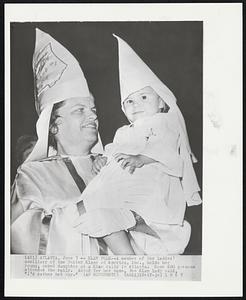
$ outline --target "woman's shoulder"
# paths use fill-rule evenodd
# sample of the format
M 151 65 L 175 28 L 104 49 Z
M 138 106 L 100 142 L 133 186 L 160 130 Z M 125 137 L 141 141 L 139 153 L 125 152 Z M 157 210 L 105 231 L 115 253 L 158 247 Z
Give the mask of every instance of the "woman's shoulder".
M 24 173 L 28 174 L 28 173 L 37 171 L 38 172 L 42 172 L 42 170 L 46 170 L 48 166 L 49 167 L 51 168 L 63 161 L 63 158 L 59 156 L 54 156 L 46 158 L 40 160 L 32 161 L 25 162 L 19 166 L 17 170 L 17 174 Z

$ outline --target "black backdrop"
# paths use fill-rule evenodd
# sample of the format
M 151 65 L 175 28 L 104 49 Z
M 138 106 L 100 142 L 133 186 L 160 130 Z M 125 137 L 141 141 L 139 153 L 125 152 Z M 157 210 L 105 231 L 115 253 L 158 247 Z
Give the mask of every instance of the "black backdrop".
M 120 108 L 120 94 L 118 78 L 118 64 L 117 41 L 112 35 L 112 32 L 124 39 L 136 52 L 154 72 L 174 93 L 185 119 L 192 149 L 198 159 L 198 163 L 194 165 L 200 186 L 202 185 L 202 81 L 203 27 L 202 22 L 167 22 L 71 22 L 11 23 L 11 180 L 13 181 L 16 172 L 15 151 L 16 140 L 22 134 L 35 134 L 35 126 L 37 119 L 34 104 L 32 59 L 35 43 L 35 31 L 36 27 L 48 33 L 70 51 L 80 63 L 88 83 L 90 91 L 95 96 L 101 136 L 104 145 L 112 141 L 113 136 L 117 128 L 128 122 Z M 190 243 L 186 250 L 186 254 L 201 254 L 201 207 L 187 208 L 186 218 L 191 224 L 193 229 Z

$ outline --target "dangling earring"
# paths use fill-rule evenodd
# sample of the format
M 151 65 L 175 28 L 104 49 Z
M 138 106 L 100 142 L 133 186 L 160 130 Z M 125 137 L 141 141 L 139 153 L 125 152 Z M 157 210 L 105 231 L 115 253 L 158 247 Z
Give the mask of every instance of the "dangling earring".
M 58 128 L 57 124 L 55 124 L 51 127 L 50 131 L 52 135 L 56 135 L 58 132 Z

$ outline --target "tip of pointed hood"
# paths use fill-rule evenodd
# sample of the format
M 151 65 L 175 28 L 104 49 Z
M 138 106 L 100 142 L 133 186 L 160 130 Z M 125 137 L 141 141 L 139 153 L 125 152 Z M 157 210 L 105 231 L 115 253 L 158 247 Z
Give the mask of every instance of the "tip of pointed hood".
M 120 37 L 113 33 L 112 35 L 119 41 L 123 41 Z
M 43 31 L 36 27 L 35 29 L 36 33 L 40 33 L 43 32 Z
M 48 34 L 36 27 L 35 29 L 36 37 L 40 37 Z
M 130 48 L 130 46 L 124 41 L 126 40 L 124 40 L 120 37 L 115 34 L 112 35 L 117 39 L 118 43 L 118 44 L 120 48 L 126 46 Z

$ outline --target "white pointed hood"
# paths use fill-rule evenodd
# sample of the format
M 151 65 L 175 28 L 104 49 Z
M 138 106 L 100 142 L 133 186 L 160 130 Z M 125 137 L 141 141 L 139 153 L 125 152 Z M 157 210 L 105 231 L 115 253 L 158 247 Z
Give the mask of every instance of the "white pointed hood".
M 48 140 L 50 116 L 55 103 L 72 98 L 90 98 L 91 96 L 87 83 L 82 70 L 78 62 L 70 52 L 48 34 L 36 28 L 36 39 L 35 50 L 33 56 L 34 90 L 35 90 L 35 105 L 39 118 L 36 125 L 38 140 L 33 150 L 26 161 L 42 159 L 48 157 Z M 102 143 L 99 136 L 98 143 L 94 146 L 93 151 L 99 153 L 103 151 Z
M 174 95 L 171 91 L 153 72 L 136 53 L 126 42 L 119 37 L 114 34 L 118 41 L 119 63 L 119 76 L 121 99 L 121 104 L 123 104 L 123 101 L 131 94 L 147 86 L 152 87 L 156 92 L 165 102 L 170 108 L 170 111 L 175 111 L 179 120 L 179 125 L 182 132 L 182 138 L 184 138 L 187 147 L 189 151 L 192 155 L 193 160 L 196 161 L 195 157 L 191 151 L 187 133 L 184 119 L 181 112 L 178 107 L 176 103 L 176 99 Z M 123 105 L 122 107 L 123 111 L 124 111 Z
M 170 108 L 169 112 L 172 112 L 176 121 L 176 125 L 179 130 L 180 134 L 182 152 L 185 162 L 184 175 L 183 182 L 186 187 L 185 189 L 187 193 L 187 202 L 191 203 L 200 204 L 200 198 L 196 193 L 199 189 L 195 174 L 191 162 L 189 163 L 191 157 L 194 163 L 197 161 L 194 155 L 191 151 L 188 136 L 184 119 L 182 114 L 176 103 L 176 99 L 174 95 L 170 90 L 152 71 L 136 53 L 126 42 L 114 34 L 112 35 L 118 39 L 119 78 L 122 110 L 124 111 L 123 102 L 129 95 L 145 87 L 149 86 L 153 88 L 156 92 L 165 102 Z M 192 195 L 193 193 L 196 194 L 195 199 Z
M 152 71 L 135 52 L 125 41 L 118 37 L 119 36 L 113 35 L 118 39 L 119 62 L 119 75 L 120 85 L 121 99 L 121 103 L 131 94 L 147 86 L 150 86 L 155 89 L 158 94 L 162 97 L 169 106 L 169 107 L 173 107 L 176 102 L 176 99 L 174 95 L 168 88 Z

